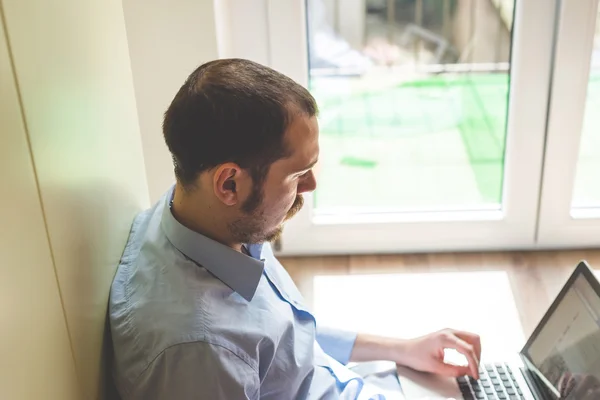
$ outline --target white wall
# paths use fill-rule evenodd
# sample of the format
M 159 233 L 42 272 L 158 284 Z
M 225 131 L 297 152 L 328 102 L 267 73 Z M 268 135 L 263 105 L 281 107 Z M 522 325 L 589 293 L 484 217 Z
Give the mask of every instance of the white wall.
M 0 188 L 0 328 L 0 399 L 26 399 L 75 400 L 80 398 L 72 354 L 45 226 L 36 179 L 22 117 L 2 20 L 0 19 L 0 173 L 2 184 Z
M 218 48 L 215 18 L 215 7 L 212 0 L 179 0 L 175 2 L 167 0 L 123 0 L 123 9 L 125 17 L 134 82 L 144 155 L 146 162 L 145 166 L 151 201 L 156 201 L 174 182 L 173 168 L 171 158 L 162 136 L 162 123 L 163 115 L 177 91 L 191 72 L 202 63 L 218 58 Z
M 0 340 L 2 359 L 0 363 L 0 399 L 94 399 L 99 397 L 102 361 L 101 353 L 109 288 L 135 214 L 149 203 L 122 4 L 120 0 L 28 0 L 1 0 L 8 39 L 0 38 L 0 65 L 2 69 L 0 176 L 3 183 L 0 195 L 0 311 Z M 9 80 L 7 42 L 10 48 L 17 82 Z M 20 111 L 16 89 L 23 105 Z
M 216 58 L 226 48 L 223 36 L 218 44 L 216 30 L 228 31 L 216 14 L 229 19 L 228 7 L 216 9 L 212 0 L 88 0 L 28 0 L 0 0 L 5 29 L 0 29 L 0 133 L 0 269 L 0 395 L 1 399 L 87 400 L 104 397 L 102 372 L 106 359 L 105 315 L 109 288 L 125 244 L 134 215 L 159 197 L 173 181 L 172 163 L 162 137 L 162 116 L 176 92 L 192 70 L 202 63 Z

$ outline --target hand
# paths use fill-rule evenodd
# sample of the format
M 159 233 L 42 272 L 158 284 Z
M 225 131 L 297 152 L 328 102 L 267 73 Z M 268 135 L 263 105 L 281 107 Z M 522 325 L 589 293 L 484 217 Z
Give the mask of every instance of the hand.
M 425 336 L 410 340 L 406 342 L 401 356 L 397 363 L 404 365 L 416 370 L 454 377 L 469 375 L 475 379 L 479 379 L 479 365 L 481 354 L 481 343 L 478 335 L 472 333 L 448 329 L 425 335 Z M 444 362 L 444 349 L 453 349 L 464 355 L 468 362 L 468 366 L 461 366 L 448 364 Z
M 593 375 L 573 374 L 566 372 L 560 379 L 558 385 L 558 389 L 560 393 L 561 399 L 586 400 L 592 400 L 600 398 L 600 380 Z

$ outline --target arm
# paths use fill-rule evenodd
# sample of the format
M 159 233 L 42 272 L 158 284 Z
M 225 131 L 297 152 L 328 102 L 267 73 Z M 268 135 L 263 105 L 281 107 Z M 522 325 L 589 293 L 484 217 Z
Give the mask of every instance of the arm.
M 350 360 L 351 354 L 355 346 L 355 342 L 357 338 L 357 333 L 353 332 L 330 328 L 317 325 L 316 339 L 319 344 L 325 353 L 345 366 Z
M 178 399 L 258 399 L 260 386 L 258 372 L 232 352 L 222 347 L 202 342 L 194 342 L 176 345 L 168 348 L 156 358 L 134 383 L 128 395 L 122 394 L 123 399 L 141 400 Z
M 380 360 L 388 360 L 417 370 L 450 376 L 470 375 L 479 379 L 478 369 L 481 352 L 480 337 L 471 333 L 447 329 L 414 339 L 407 340 L 390 338 L 361 334 L 357 336 L 350 360 L 357 362 Z M 459 366 L 444 363 L 444 349 L 455 349 L 466 357 L 468 362 L 468 366 Z
M 365 334 L 359 334 L 356 339 L 355 344 L 350 357 L 350 361 L 355 362 L 365 362 L 379 360 L 393 360 L 402 358 L 402 354 L 407 350 L 405 348 L 408 341 L 400 339 L 394 339 L 390 338 Z

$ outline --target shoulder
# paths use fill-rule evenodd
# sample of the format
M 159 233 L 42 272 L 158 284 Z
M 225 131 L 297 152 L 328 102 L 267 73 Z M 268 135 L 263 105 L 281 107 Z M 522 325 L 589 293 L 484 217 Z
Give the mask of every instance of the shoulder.
M 252 320 L 252 306 L 211 274 L 178 252 L 160 230 L 160 220 L 150 210 L 137 217 L 133 225 L 129 240 L 112 285 L 109 304 L 109 316 L 114 354 L 114 365 L 116 378 L 130 384 L 144 371 L 157 361 L 183 348 L 208 346 L 222 354 L 223 359 L 234 356 L 252 369 L 258 370 L 257 343 L 262 340 Z
M 117 363 L 123 367 L 122 374 L 132 379 L 156 359 L 185 347 L 210 347 L 224 354 L 233 355 L 256 370 L 258 355 L 252 352 L 260 338 L 248 333 L 253 328 L 240 320 L 248 306 L 245 300 L 212 276 L 188 261 L 170 261 L 164 272 L 157 272 L 165 265 L 155 260 L 137 268 L 134 278 L 123 274 L 115 279 L 122 279 L 121 290 L 122 296 L 111 297 L 110 311 L 109 315 Z

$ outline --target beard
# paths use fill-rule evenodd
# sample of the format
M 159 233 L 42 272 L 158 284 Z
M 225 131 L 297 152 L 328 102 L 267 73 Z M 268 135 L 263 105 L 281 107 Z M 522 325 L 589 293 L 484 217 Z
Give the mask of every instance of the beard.
M 288 211 L 284 220 L 285 221 L 289 220 L 290 219 L 298 213 L 302 208 L 304 204 L 304 199 L 302 195 L 297 195 L 295 200 L 292 206 Z
M 262 193 L 258 196 L 252 193 L 248 201 L 252 203 L 252 207 L 248 207 L 248 202 L 242 206 L 242 211 L 243 215 L 228 225 L 230 232 L 237 243 L 241 243 L 252 244 L 277 241 L 280 238 L 283 231 L 283 223 L 273 230 L 267 231 L 265 226 L 267 222 L 264 216 L 264 210 L 260 210 L 263 198 Z M 284 222 L 290 219 L 300 211 L 304 204 L 304 200 L 302 195 L 297 195 L 292 205 L 284 217 Z

